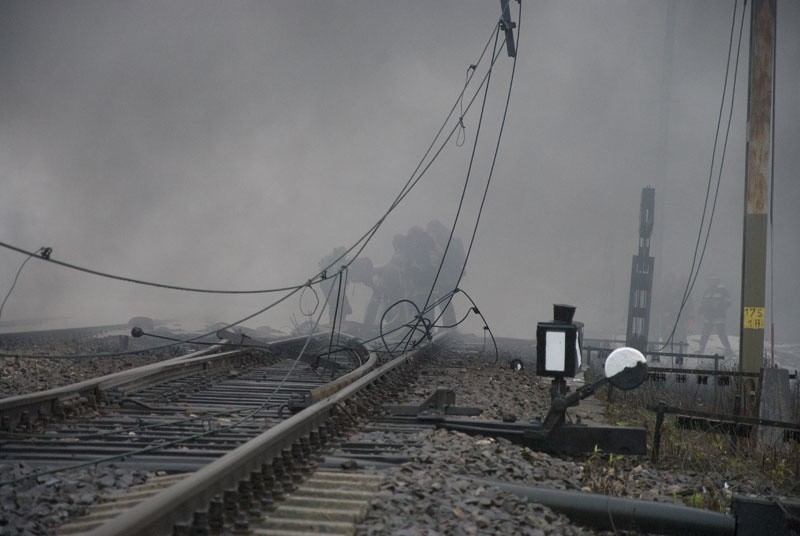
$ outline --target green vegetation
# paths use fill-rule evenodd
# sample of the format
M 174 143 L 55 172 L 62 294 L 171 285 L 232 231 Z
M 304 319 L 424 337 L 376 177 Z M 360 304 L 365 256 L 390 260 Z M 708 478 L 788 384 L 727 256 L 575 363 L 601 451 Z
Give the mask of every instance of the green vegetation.
M 662 426 L 658 464 L 644 462 L 644 466 L 660 471 L 691 476 L 695 486 L 676 486 L 674 497 L 687 505 L 717 511 L 726 511 L 732 493 L 752 493 L 760 495 L 800 495 L 800 443 L 791 441 L 775 445 L 758 444 L 755 437 L 734 437 L 725 433 L 680 428 L 675 415 L 666 415 Z M 624 393 L 616 390 L 606 408 L 606 416 L 609 422 L 619 425 L 631 425 L 644 426 L 648 432 L 648 448 L 652 451 L 655 430 L 656 414 L 645 408 L 656 400 L 664 400 L 667 404 L 692 409 L 724 413 L 730 401 L 715 398 L 712 407 L 701 404 L 696 396 L 663 388 L 655 388 L 647 382 L 637 390 Z M 592 491 L 613 493 L 618 486 L 613 481 L 620 471 L 620 458 L 595 451 L 587 460 L 585 482 Z M 607 392 L 598 393 L 598 398 L 607 398 Z M 628 465 L 643 464 L 639 461 L 627 461 Z

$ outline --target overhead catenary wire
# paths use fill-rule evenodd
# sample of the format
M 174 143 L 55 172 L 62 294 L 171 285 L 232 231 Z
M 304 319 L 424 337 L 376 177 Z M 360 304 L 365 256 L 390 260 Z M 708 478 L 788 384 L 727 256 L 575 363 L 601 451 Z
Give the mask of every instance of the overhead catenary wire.
M 272 292 L 286 292 L 286 294 L 262 308 L 240 319 L 225 325 L 222 329 L 227 329 L 243 323 L 273 308 L 309 285 L 317 284 L 324 280 L 327 271 L 356 249 L 356 252 L 345 266 L 353 262 L 369 243 L 383 223 L 422 179 L 455 134 L 459 126 L 457 121 L 436 149 L 436 144 L 453 116 L 478 68 L 473 69 L 446 117 L 418 164 L 386 211 L 371 228 L 340 256 L 324 267 L 311 278 L 302 284 L 279 288 L 250 291 L 230 291 L 201 289 L 156 283 L 120 276 L 115 276 L 98 271 L 84 268 L 57 260 L 51 260 L 60 265 L 100 276 L 106 276 L 127 282 L 176 290 L 232 294 L 248 294 Z M 214 334 L 218 329 L 168 344 L 137 351 L 96 353 L 65 356 L 52 356 L 36 354 L 0 353 L 0 356 L 15 357 L 48 358 L 68 357 L 73 358 L 113 357 L 164 349 L 185 343 L 190 343 Z M 482 78 L 463 110 L 462 116 L 470 110 L 491 73 L 490 67 Z M 495 23 L 490 37 L 484 46 L 477 61 L 473 64 L 477 67 L 482 61 L 490 44 L 495 36 L 500 23 Z M 0 241 L 0 246 L 23 253 L 31 253 Z M 497 54 L 493 54 L 491 63 L 492 67 L 497 59 Z
M 323 268 L 321 272 L 323 276 L 327 271 L 355 250 L 355 255 L 342 267 L 348 267 L 358 257 L 389 215 L 419 182 L 447 145 L 462 123 L 463 115 L 471 108 L 480 92 L 488 85 L 494 65 L 499 55 L 498 49 L 496 45 L 499 26 L 499 22 L 493 29 L 495 45 L 490 66 L 469 101 L 466 107 L 463 107 L 463 95 L 479 64 L 492 40 L 487 41 L 477 63 L 470 66 L 467 81 L 461 91 L 457 100 L 453 105 L 439 130 L 412 174 L 387 210 L 377 222 L 349 248 Z M 445 127 L 452 117 L 457 105 L 461 107 L 461 115 L 458 122 L 454 125 L 427 163 L 426 160 L 433 150 Z M 408 334 L 402 338 L 406 347 L 411 342 L 410 337 L 418 329 L 418 325 L 411 326 Z M 418 305 L 413 304 L 418 312 L 417 319 L 418 323 L 423 321 Z M 379 337 L 383 339 L 383 332 Z M 384 344 L 388 347 L 384 338 Z
M 717 148 L 727 90 L 734 34 L 738 0 L 734 4 L 723 89 L 714 141 L 703 209 L 690 270 L 679 309 L 669 336 L 659 350 L 662 350 L 672 343 L 683 312 L 698 278 L 709 240 L 719 192 L 733 113 L 744 22 L 747 1 L 744 2 L 740 24 L 729 107 L 729 111 L 721 157 L 718 167 L 718 176 L 710 212 L 708 208 L 711 186 L 713 178 Z M 708 221 L 706 225 L 706 213 L 709 212 Z
M 458 290 L 458 285 L 442 299 L 431 304 L 430 301 L 447 255 L 462 208 L 476 153 L 481 129 L 491 75 L 496 61 L 499 55 L 498 40 L 500 26 L 498 22 L 494 34 L 494 44 L 491 64 L 484 78 L 485 83 L 480 86 L 485 90 L 469 164 L 454 220 L 432 284 L 424 305 L 421 311 L 418 304 L 406 299 L 400 300 L 388 308 L 384 313 L 380 322 L 380 337 L 389 355 L 393 355 L 393 350 L 389 349 L 383 330 L 384 319 L 391 309 L 403 303 L 409 303 L 418 312 L 413 321 L 404 325 L 409 329 L 400 342 L 395 344 L 395 349 L 404 345 L 404 352 L 412 342 L 412 336 L 414 332 L 419 331 L 423 332 L 423 338 L 430 335 L 430 330 L 441 317 L 441 313 L 431 324 L 424 316 L 440 303 L 446 301 L 443 311 Z M 484 206 L 499 150 L 500 143 L 507 116 L 516 64 L 515 55 L 500 130 L 496 143 L 492 163 L 484 190 L 479 212 L 469 245 L 470 251 L 476 235 L 481 212 Z M 468 258 L 468 252 L 459 273 L 459 285 L 464 272 Z M 459 122 L 450 133 L 449 138 L 455 130 L 460 128 L 463 124 L 460 117 Z M 468 104 L 469 109 L 477 96 L 477 91 Z M 472 64 L 467 74 L 475 70 Z M 419 324 L 425 324 L 425 330 L 419 328 Z M 518 17 L 521 19 L 521 3 Z M 396 331 L 402 328 L 396 328 L 391 331 Z M 518 31 L 517 44 L 520 37 Z M 478 312 L 477 306 L 473 309 Z
M 503 114 L 487 179 L 478 212 L 463 263 L 456 284 L 456 289 L 458 289 L 464 274 L 475 239 L 490 185 L 492 180 L 507 117 L 516 69 L 517 56 L 515 55 L 513 61 Z M 440 275 L 445 259 L 453 238 L 456 226 L 462 207 L 467 185 L 472 167 L 477 145 L 478 132 L 476 132 L 476 139 L 474 144 L 467 175 L 459 204 L 438 269 L 424 308 L 427 308 L 436 283 Z M 521 1 L 518 10 L 518 24 L 515 48 L 519 51 L 519 43 L 522 25 Z M 482 106 L 478 128 L 479 132 L 484 110 Z M 449 304 L 450 300 L 440 309 L 444 311 Z M 497 49 L 495 39 L 495 52 Z M 483 104 L 485 106 L 485 97 Z
M 198 288 L 152 282 L 113 274 L 80 266 L 53 258 L 52 256 L 46 257 L 38 257 L 38 252 L 31 252 L 19 247 L 0 241 L 0 247 L 31 256 L 35 256 L 53 264 L 92 275 L 124 282 L 165 289 L 199 293 L 222 294 L 259 294 L 281 292 L 301 288 L 306 285 L 306 283 L 284 287 L 254 290 L 234 290 L 216 289 Z
M 470 241 L 465 255 L 465 259 L 457 283 L 457 287 L 459 286 L 468 262 L 475 239 L 488 192 L 493 176 L 503 132 L 505 127 L 513 86 L 516 71 L 517 57 L 516 54 L 512 63 L 512 67 L 504 110 L 492 160 L 486 183 Z M 521 34 L 522 22 L 522 5 L 519 1 L 516 50 L 519 50 L 519 42 Z
M 484 322 L 484 330 L 488 332 L 492 339 L 495 349 L 495 364 L 499 358 L 497 344 L 485 318 L 480 312 L 477 306 L 470 296 L 464 291 L 457 287 L 443 297 L 431 304 L 430 300 L 437 281 L 442 269 L 447 252 L 451 242 L 462 206 L 470 173 L 474 159 L 481 125 L 483 117 L 483 108 L 482 108 L 472 152 L 470 159 L 470 163 L 458 208 L 442 257 L 424 307 L 421 312 L 417 304 L 410 300 L 399 300 L 384 312 L 384 317 L 394 307 L 406 302 L 412 305 L 417 311 L 414 322 L 410 322 L 405 326 L 410 328 L 401 341 L 395 345 L 395 349 L 401 346 L 406 350 L 411 341 L 411 337 L 415 331 L 422 331 L 425 336 L 429 336 L 432 325 L 426 323 L 425 314 L 435 309 L 438 304 L 446 302 L 442 310 L 446 307 L 453 295 L 459 292 L 464 293 L 472 304 L 472 311 L 479 315 Z M 500 143 L 507 116 L 513 82 L 514 68 L 517 64 L 515 55 L 502 121 L 496 144 L 492 163 L 484 190 L 478 215 L 469 245 L 470 251 L 474 241 L 480 219 L 480 214 L 483 209 L 499 151 Z M 383 330 L 383 319 L 382 317 L 380 337 L 390 356 L 394 355 L 387 342 Z M 459 285 L 464 273 L 469 254 L 467 253 L 459 275 Z M 420 322 L 425 324 L 425 330 L 418 329 Z M 497 55 L 493 54 L 493 63 L 497 59 Z M 483 107 L 486 102 L 486 92 L 484 96 Z M 495 51 L 499 50 L 495 41 Z M 488 79 L 485 91 L 488 92 Z M 461 323 L 463 319 L 455 324 L 457 325 Z M 412 345 L 417 346 L 419 341 Z M 521 4 L 520 6 L 520 19 L 521 17 Z
M 477 62 L 473 64 L 476 68 L 469 74 L 465 83 L 433 139 L 415 168 L 389 207 L 373 226 L 357 240 L 353 243 L 354 244 L 326 267 L 329 268 L 333 266 L 352 252 L 355 251 L 350 262 L 354 261 L 363 251 L 387 218 L 420 181 L 443 151 L 459 128 L 459 121 L 453 126 L 435 151 L 436 144 L 453 116 L 457 106 L 463 106 L 463 97 L 483 58 L 500 24 L 496 23 L 489 38 L 484 47 Z M 484 75 L 468 103 L 461 111 L 461 118 L 469 111 L 490 74 L 491 68 Z M 492 66 L 498 55 L 493 55 Z
M 455 133 L 459 125 L 454 126 L 426 165 L 426 160 L 431 153 L 459 103 L 463 103 L 463 96 L 476 71 L 473 69 L 437 133 L 409 178 L 384 215 L 341 256 L 333 261 L 304 283 L 285 287 L 255 290 L 226 290 L 197 288 L 152 282 L 108 273 L 75 265 L 54 259 L 46 259 L 55 264 L 90 274 L 136 284 L 180 291 L 220 294 L 253 294 L 277 292 L 289 292 L 289 294 L 248 316 L 235 322 L 228 324 L 226 328 L 235 326 L 263 313 L 280 303 L 299 290 L 322 281 L 327 270 L 333 266 L 361 244 L 351 263 L 363 250 L 388 216 L 410 192 L 422 178 Z M 76 355 L 71 357 L 110 357 L 130 354 L 135 352 L 114 352 Z M 30 256 L 36 254 L 22 248 L 0 241 L 0 246 Z M 486 81 L 486 74 L 466 107 L 462 109 L 462 117 L 471 107 L 481 87 Z M 214 333 L 210 332 L 194 338 L 171 344 L 153 348 L 147 350 L 159 350 L 185 342 L 191 342 Z M 481 62 L 491 42 L 491 37 L 487 41 L 478 59 L 473 65 L 477 67 Z M 57 356 L 6 354 L 0 354 L 10 356 L 51 358 Z M 490 36 L 495 35 L 498 24 L 496 22 Z
M 478 119 L 478 122 L 469 161 L 456 212 L 450 231 L 447 242 L 441 256 L 437 270 L 425 302 L 421 308 L 426 311 L 443 268 L 462 209 L 471 177 L 481 133 L 486 105 L 490 86 L 492 69 L 490 68 L 489 73 L 489 77 L 484 87 L 484 92 Z M 493 58 L 492 67 L 496 58 L 500 27 L 498 24 L 498 29 L 495 34 L 495 41 L 493 51 Z M 461 274 L 465 268 L 462 264 Z M 466 265 L 466 258 L 463 264 Z M 420 319 L 425 317 L 421 315 Z
M 304 354 L 307 348 L 312 336 L 316 329 L 329 302 L 330 296 L 333 289 L 333 285 L 331 285 L 324 304 L 320 310 L 316 322 L 310 331 L 305 343 L 298 356 L 294 361 L 290 369 L 282 380 L 259 408 L 238 420 L 233 424 L 223 427 L 218 430 L 213 430 L 193 435 L 193 436 L 159 444 L 114 456 L 106 457 L 88 462 L 58 469 L 58 470 L 32 474 L 15 480 L 2 483 L 5 484 L 12 483 L 44 474 L 48 474 L 74 468 L 94 465 L 101 462 L 110 461 L 134 454 L 148 452 L 161 449 L 188 441 L 194 440 L 202 436 L 213 434 L 232 429 L 253 417 L 256 413 L 270 402 L 275 393 L 280 389 Z M 58 264 L 75 269 L 96 275 L 126 281 L 128 282 L 177 290 L 211 293 L 230 294 L 250 294 L 270 292 L 288 291 L 287 294 L 266 307 L 249 316 L 234 323 L 226 325 L 226 328 L 242 323 L 273 307 L 311 284 L 312 280 L 325 274 L 325 267 L 322 272 L 304 284 L 278 289 L 271 289 L 251 291 L 232 291 L 222 290 L 200 289 L 155 283 L 103 273 L 98 271 L 87 269 L 59 261 L 54 261 Z M 360 253 L 375 233 L 382 222 L 388 215 L 410 191 L 419 181 L 450 139 L 458 127 L 457 124 L 447 137 L 445 141 L 439 149 L 434 155 L 433 159 L 424 167 L 422 172 L 414 180 L 414 176 L 424 161 L 424 157 L 417 169 L 401 191 L 395 201 L 387 212 L 374 228 L 374 231 L 370 234 L 365 235 L 366 239 L 359 252 Z M 339 276 L 336 308 L 337 310 L 334 316 L 334 324 L 332 334 L 336 329 L 336 317 L 338 314 L 340 300 L 343 307 L 344 295 L 342 291 L 342 282 L 347 269 L 345 265 L 340 271 Z M 215 332 L 209 332 L 193 338 L 178 341 L 174 344 L 165 345 L 159 348 L 165 348 L 173 346 L 177 344 L 192 342 Z M 23 253 L 30 253 L 23 265 L 32 257 L 31 253 L 0 242 L 0 246 L 7 247 Z M 488 83 L 487 78 L 491 73 L 491 68 L 481 85 L 486 82 L 488 92 Z M 87 357 L 95 357 L 103 355 L 107 356 L 116 354 L 93 354 Z M 477 90 L 467 107 L 467 111 L 477 95 Z M 351 249 L 346 252 L 342 257 L 346 256 L 351 251 L 358 245 L 358 241 Z M 463 112 L 459 120 L 459 124 L 463 126 Z M 426 334 L 430 336 L 430 326 L 426 326 Z M 123 352 L 115 355 L 125 355 L 137 352 Z M 151 351 L 160 347 L 150 348 L 144 351 Z M 341 259 L 337 259 L 330 265 L 332 266 Z M 467 86 L 461 92 L 462 97 Z M 82 356 L 69 356 L 71 358 L 80 357 Z M 341 319 L 338 324 L 341 328 Z M 473 309 L 477 312 L 477 306 Z M 492 62 L 494 64 L 495 57 Z M 431 144 L 431 148 L 435 145 Z M 430 148 L 426 155 L 430 152 Z
M 23 262 L 21 264 L 15 275 L 13 281 L 0 306 L 0 318 L 2 318 L 2 312 L 8 299 L 16 286 L 18 279 L 23 269 L 29 260 L 35 256 L 41 255 L 41 257 L 47 259 L 51 255 L 52 249 L 48 247 L 42 247 L 34 252 L 30 252 Z

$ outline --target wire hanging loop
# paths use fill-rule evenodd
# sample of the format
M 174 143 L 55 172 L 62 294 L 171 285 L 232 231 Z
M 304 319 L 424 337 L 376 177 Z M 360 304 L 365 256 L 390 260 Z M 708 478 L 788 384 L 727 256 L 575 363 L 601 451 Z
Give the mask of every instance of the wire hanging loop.
M 311 283 L 310 279 L 306 284 L 301 293 L 298 302 L 300 312 L 303 316 L 310 317 L 314 315 L 318 309 L 320 304 L 320 299 L 316 289 L 314 289 Z M 316 302 L 311 311 L 307 312 L 303 310 L 303 299 L 309 289 L 312 292 Z
M 456 144 L 458 147 L 462 147 L 466 140 L 466 128 L 464 122 L 463 97 L 463 92 L 459 100 L 459 119 L 458 132 L 456 138 Z M 475 64 L 470 64 L 466 70 L 465 79 L 465 88 L 469 82 L 470 76 L 470 71 L 475 71 L 477 67 Z

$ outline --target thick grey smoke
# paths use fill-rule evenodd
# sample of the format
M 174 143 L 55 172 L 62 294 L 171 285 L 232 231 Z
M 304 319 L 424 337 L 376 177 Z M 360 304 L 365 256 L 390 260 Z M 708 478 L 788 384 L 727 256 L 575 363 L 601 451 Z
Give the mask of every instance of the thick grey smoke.
M 302 283 L 316 272 L 319 260 L 338 245 L 349 246 L 380 218 L 415 167 L 452 104 L 500 14 L 497 2 L 452 0 L 441 2 L 187 2 L 4 2 L 0 10 L 0 177 L 0 240 L 30 250 L 51 245 L 54 258 L 102 271 L 171 284 L 210 288 L 266 288 Z M 498 335 L 532 336 L 536 321 L 549 319 L 552 302 L 572 302 L 590 332 L 624 332 L 631 258 L 636 251 L 641 188 L 656 187 L 656 230 L 653 247 L 660 273 L 686 281 L 699 225 L 720 103 L 733 1 L 589 1 L 580 2 L 524 1 L 518 60 L 509 114 L 485 207 L 463 284 Z M 3 311 L 2 322 L 50 316 L 68 324 L 122 322 L 135 315 L 236 321 L 278 297 L 199 296 L 107 281 L 31 259 Z M 777 336 L 796 339 L 800 321 L 793 304 L 800 302 L 798 235 L 800 108 L 796 89 L 800 80 L 800 4 L 778 1 L 774 270 Z M 740 281 L 748 45 L 744 37 L 733 119 L 717 209 L 697 293 L 710 273 L 718 274 L 737 297 Z M 392 236 L 437 218 L 448 224 L 454 219 L 478 124 L 480 98 L 465 118 L 466 142 L 461 148 L 453 141 L 364 252 L 378 265 L 389 260 Z M 502 52 L 493 75 L 478 150 L 458 234 L 468 242 L 491 161 L 512 63 Z M 295 296 L 272 314 L 256 317 L 247 324 L 290 327 L 292 315 L 302 319 Z M 4 296 L 24 256 L 4 249 L 0 255 L 0 290 Z M 476 319 L 464 329 L 482 332 Z

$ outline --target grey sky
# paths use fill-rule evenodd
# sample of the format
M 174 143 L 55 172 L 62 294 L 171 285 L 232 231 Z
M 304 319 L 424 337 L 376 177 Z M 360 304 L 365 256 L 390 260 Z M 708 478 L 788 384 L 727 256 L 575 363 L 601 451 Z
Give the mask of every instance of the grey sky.
M 424 152 L 463 84 L 467 67 L 476 60 L 500 13 L 497 1 L 383 2 L 365 1 L 221 2 L 89 1 L 5 1 L 0 8 L 0 175 L 0 240 L 31 250 L 51 245 L 54 258 L 103 271 L 171 284 L 216 288 L 265 288 L 300 283 L 315 273 L 319 259 L 336 245 L 350 245 L 382 215 Z M 537 321 L 548 319 L 553 301 L 576 304 L 578 318 L 597 331 L 624 331 L 631 257 L 636 251 L 641 187 L 656 187 L 659 270 L 686 279 L 702 208 L 723 81 L 733 1 L 535 1 L 525 0 L 513 97 L 491 188 L 463 285 L 499 335 L 531 337 Z M 263 307 L 272 297 L 206 297 L 111 282 L 31 260 L 3 312 L 3 320 L 61 316 L 75 323 L 124 321 L 135 315 L 165 317 L 210 309 L 207 319 L 233 321 Z M 800 124 L 800 2 L 779 0 L 775 180 L 775 306 L 778 337 L 796 338 L 800 322 L 794 304 L 800 302 L 799 214 Z M 747 77 L 747 16 L 732 127 L 712 235 L 701 278 L 714 271 L 737 295 L 740 278 Z M 467 144 L 451 144 L 365 252 L 377 265 L 389 260 L 391 236 L 435 218 L 452 222 L 478 122 L 479 101 L 466 118 Z M 482 135 L 459 235 L 469 237 L 489 165 L 512 64 L 503 52 L 493 75 Z M 284 328 L 299 311 L 294 297 L 276 311 L 247 323 Z M 0 289 L 4 295 L 24 257 L 4 249 L 0 254 Z

